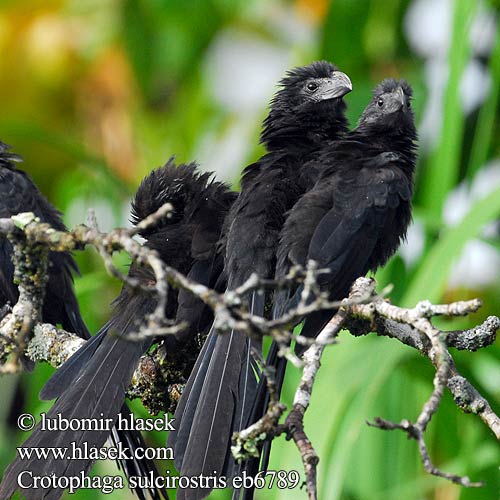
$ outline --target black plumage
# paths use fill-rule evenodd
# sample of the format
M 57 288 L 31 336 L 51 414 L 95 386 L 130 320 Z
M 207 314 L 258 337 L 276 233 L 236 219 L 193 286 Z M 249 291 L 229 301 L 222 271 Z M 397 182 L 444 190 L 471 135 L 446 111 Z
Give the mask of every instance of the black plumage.
M 27 173 L 16 167 L 17 163 L 21 162 L 21 158 L 10 152 L 9 146 L 0 141 L 0 217 L 7 218 L 22 212 L 33 212 L 41 221 L 49 224 L 58 231 L 66 231 L 60 212 L 44 197 Z M 73 287 L 73 273 L 78 273 L 77 265 L 69 252 L 49 252 L 49 277 L 46 288 L 42 312 L 42 321 L 56 325 L 60 324 L 65 330 L 75 333 L 82 338 L 88 339 L 90 335 L 82 318 Z M 0 236 L 0 308 L 8 303 L 12 306 L 16 303 L 19 295 L 17 285 L 13 283 L 14 275 L 14 267 L 11 259 L 13 251 L 12 245 L 6 237 Z
M 176 166 L 171 160 L 167 165 L 152 172 L 141 184 L 133 202 L 132 217 L 135 222 L 143 219 L 168 201 L 173 205 L 173 212 L 163 218 L 153 227 L 140 233 L 146 240 L 146 245 L 155 250 L 166 263 L 183 273 L 204 277 L 204 285 L 213 286 L 221 270 L 222 260 L 216 249 L 224 217 L 235 196 L 222 183 L 210 181 L 211 175 L 198 173 L 194 164 Z M 127 341 L 126 334 L 137 330 L 143 320 L 158 305 L 155 295 L 124 286 L 117 300 L 111 320 L 57 372 L 42 391 L 43 398 L 60 397 L 48 413 L 49 418 L 60 413 L 65 418 L 110 418 L 116 420 L 120 412 L 128 412 L 123 405 L 127 388 L 140 358 L 149 348 L 153 340 L 148 339 L 138 342 Z M 0 487 L 0 499 L 8 499 L 17 488 L 17 476 L 20 471 L 27 470 L 39 475 L 74 476 L 91 468 L 93 461 L 63 460 L 16 460 L 7 469 Z M 23 447 L 67 447 L 73 441 L 79 446 L 85 441 L 89 447 L 102 447 L 109 433 L 105 431 L 41 431 L 38 426 L 29 439 L 24 443 Z M 181 296 L 170 287 L 165 314 L 167 318 L 190 318 L 190 331 L 198 332 L 204 328 L 199 322 L 203 317 L 204 304 L 200 301 L 196 303 Z M 58 499 L 63 493 L 60 489 L 38 490 L 22 489 L 27 500 Z M 145 285 L 155 281 L 152 269 L 133 263 L 128 274 Z M 131 471 L 143 471 L 147 464 L 131 463 Z M 153 490 L 152 496 L 157 499 L 157 493 Z
M 385 264 L 395 252 L 404 238 L 411 219 L 411 199 L 416 158 L 416 131 L 410 101 L 412 93 L 410 86 L 403 80 L 386 79 L 376 87 L 372 99 L 360 118 L 358 125 L 345 140 L 335 142 L 318 157 L 321 168 L 320 177 L 314 188 L 307 193 L 292 210 L 283 229 L 278 255 L 278 273 L 283 273 L 293 264 L 305 265 L 309 260 L 315 261 L 321 269 L 328 269 L 330 273 L 320 276 L 319 282 L 322 289 L 328 291 L 331 300 L 339 300 L 345 297 L 355 279 Z M 300 334 L 314 338 L 333 314 L 328 312 L 309 315 Z M 297 352 L 301 352 L 304 347 L 297 347 Z
M 305 266 L 311 260 L 315 261 L 320 269 L 326 269 L 330 272 L 317 277 L 321 290 L 328 292 L 330 300 L 336 301 L 346 297 L 355 279 L 385 264 L 397 249 L 404 238 L 411 219 L 411 200 L 416 159 L 416 131 L 410 102 L 412 91 L 407 82 L 387 79 L 375 88 L 372 99 L 362 114 L 357 127 L 342 140 L 327 143 L 314 162 L 319 173 L 319 179 L 312 189 L 305 194 L 292 209 L 281 232 L 276 273 L 277 277 L 284 276 L 293 265 Z M 301 335 L 311 338 L 316 337 L 336 311 L 322 311 L 311 314 L 305 320 Z M 271 347 L 267 362 L 275 367 L 279 394 L 284 375 L 286 359 L 277 357 L 277 344 Z M 279 315 L 297 303 L 302 287 L 281 296 L 275 306 L 275 315 Z M 259 418 L 267 405 L 267 392 L 262 385 L 260 393 Z M 267 443 L 261 468 L 267 468 L 270 444 Z M 306 347 L 297 343 L 296 352 L 300 355 Z
M 281 82 L 281 89 L 272 100 L 269 115 L 265 120 L 261 140 L 269 151 L 259 161 L 245 168 L 242 179 L 241 192 L 226 220 L 223 241 L 225 249 L 225 271 L 228 289 L 234 289 L 246 281 L 253 272 L 264 278 L 272 278 L 274 274 L 279 236 L 286 214 L 310 185 L 311 172 L 305 171 L 303 165 L 314 156 L 325 140 L 339 138 L 347 129 L 347 121 L 344 115 L 345 107 L 342 97 L 352 89 L 350 80 L 332 64 L 321 61 L 291 71 Z M 232 331 L 222 335 L 212 331 L 195 366 L 175 414 L 179 430 L 169 434 L 169 444 L 174 446 L 177 468 L 182 475 L 191 476 L 221 474 L 232 477 L 236 467 L 229 453 L 232 433 L 246 426 L 255 396 L 258 381 L 250 354 L 250 340 L 243 332 Z M 265 316 L 268 297 L 254 292 L 248 299 L 247 305 L 254 315 Z M 210 490 L 179 490 L 178 499 L 198 499 L 207 496 Z M 260 349 L 259 342 L 254 342 L 254 347 Z

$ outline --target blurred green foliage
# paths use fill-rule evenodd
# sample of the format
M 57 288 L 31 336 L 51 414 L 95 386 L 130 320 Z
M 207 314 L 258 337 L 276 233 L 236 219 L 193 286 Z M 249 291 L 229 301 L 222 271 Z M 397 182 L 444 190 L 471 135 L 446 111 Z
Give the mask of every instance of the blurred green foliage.
M 203 159 L 204 153 L 233 126 L 238 117 L 213 97 L 207 78 L 207 54 L 218 36 L 230 27 L 286 50 L 296 66 L 322 57 L 331 60 L 351 76 L 355 91 L 346 98 L 353 124 L 368 100 L 371 87 L 386 76 L 405 77 L 415 89 L 414 108 L 420 120 L 429 96 L 424 64 L 407 43 L 402 25 L 410 0 L 297 0 L 293 2 L 254 0 L 207 0 L 178 2 L 170 0 L 3 0 L 0 5 L 0 137 L 25 157 L 25 166 L 43 191 L 65 214 L 70 225 L 85 220 L 85 210 L 93 206 L 104 229 L 125 224 L 129 198 L 143 175 L 175 154 L 178 160 Z M 353 500 L 390 499 L 498 499 L 500 488 L 498 443 L 477 417 L 462 414 L 447 395 L 426 436 L 435 463 L 443 469 L 486 481 L 484 489 L 466 490 L 423 473 L 416 445 L 400 433 L 386 433 L 366 426 L 365 421 L 378 415 L 390 419 L 415 418 L 432 389 L 433 367 L 414 352 L 384 338 L 352 338 L 345 333 L 325 357 L 306 419 L 307 429 L 321 459 L 319 467 L 320 498 Z M 460 182 L 470 183 L 486 162 L 500 156 L 499 132 L 500 44 L 497 32 L 493 53 L 485 60 L 491 75 L 490 90 L 480 109 L 466 116 L 461 105 L 460 80 L 472 53 L 467 32 L 480 2 L 453 0 L 451 45 L 441 127 L 436 147 L 422 151 L 415 200 L 415 213 L 424 226 L 426 244 L 417 262 L 409 267 L 398 255 L 377 276 L 380 287 L 394 283 L 393 301 L 410 306 L 424 298 L 439 301 L 482 297 L 486 306 L 470 318 L 437 322 L 445 329 L 467 328 L 500 311 L 500 283 L 474 289 L 449 287 L 450 272 L 467 243 L 478 237 L 499 250 L 498 236 L 486 239 L 480 233 L 486 224 L 498 219 L 500 211 L 500 188 L 475 203 L 460 225 L 447 228 L 441 216 L 449 192 Z M 98 257 L 91 251 L 76 255 L 83 274 L 75 283 L 85 319 L 95 331 L 110 315 L 110 304 L 120 285 L 107 276 Z M 455 353 L 458 367 L 500 411 L 499 345 L 477 353 Z M 0 385 L 0 396 L 6 403 L 0 412 L 0 470 L 13 458 L 15 446 L 25 438 L 7 418 L 15 384 L 12 377 Z M 32 375 L 21 377 L 26 394 L 23 409 L 36 414 L 49 408 L 36 397 L 52 369 L 40 365 Z M 242 167 L 261 153 L 257 144 L 260 121 L 265 113 L 265 106 L 251 116 L 252 136 L 230 176 L 235 183 Z M 270 468 L 303 470 L 293 444 L 280 439 L 275 444 Z M 278 29 L 291 16 L 313 34 L 310 38 L 288 36 Z M 259 491 L 257 498 L 304 498 L 304 491 Z M 290 404 L 299 374 L 291 368 L 283 394 Z M 99 463 L 94 470 L 99 474 L 115 474 L 114 463 Z M 102 498 L 97 491 L 80 491 L 75 498 Z M 165 435 L 147 436 L 152 445 L 163 446 Z M 216 491 L 210 498 L 229 498 L 228 492 Z M 128 492 L 113 492 L 111 498 L 129 498 Z M 127 256 L 117 255 L 117 264 L 126 266 Z M 134 401 L 138 413 L 145 411 Z

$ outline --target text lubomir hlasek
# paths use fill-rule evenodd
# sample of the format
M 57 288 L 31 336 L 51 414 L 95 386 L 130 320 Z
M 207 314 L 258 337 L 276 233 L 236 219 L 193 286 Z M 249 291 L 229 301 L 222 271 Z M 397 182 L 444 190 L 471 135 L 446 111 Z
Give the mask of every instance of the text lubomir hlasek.
M 167 414 L 162 417 L 148 419 L 134 418 L 132 414 L 125 417 L 119 414 L 117 420 L 109 418 L 103 418 L 102 412 L 99 418 L 67 419 L 58 414 L 54 417 L 48 417 L 46 413 L 42 413 L 40 423 L 42 431 L 64 431 L 68 430 L 77 431 L 110 431 L 115 427 L 119 430 L 154 431 L 172 431 L 176 429 L 173 426 L 174 418 L 169 418 Z

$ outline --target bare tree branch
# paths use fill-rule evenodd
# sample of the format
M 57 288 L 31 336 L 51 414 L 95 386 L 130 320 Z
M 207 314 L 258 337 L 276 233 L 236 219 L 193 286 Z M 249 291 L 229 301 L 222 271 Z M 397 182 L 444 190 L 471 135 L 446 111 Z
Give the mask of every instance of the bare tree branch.
M 319 290 L 317 277 L 325 271 L 310 263 L 306 269 L 295 268 L 281 280 L 264 280 L 254 275 L 238 289 L 221 294 L 189 279 L 162 261 L 157 253 L 135 241 L 134 236 L 167 215 L 172 207 L 164 206 L 133 229 L 116 229 L 108 233 L 101 233 L 94 222 L 89 226 L 82 225 L 69 232 L 61 232 L 41 223 L 31 214 L 21 214 L 10 219 L 0 219 L 0 232 L 12 241 L 14 248 L 15 279 L 19 286 L 19 300 L 11 309 L 3 310 L 0 322 L 0 370 L 5 373 L 19 370 L 26 353 L 31 359 L 59 366 L 85 342 L 70 333 L 40 322 L 47 271 L 48 251 L 76 251 L 90 245 L 99 251 L 107 270 L 127 285 L 157 295 L 157 308 L 127 340 L 134 340 L 176 333 L 183 327 L 166 320 L 164 313 L 168 297 L 168 284 L 188 291 L 206 303 L 214 311 L 216 327 L 221 334 L 234 328 L 254 338 L 270 335 L 278 344 L 281 353 L 302 370 L 301 380 L 295 394 L 293 405 L 282 424 L 278 423 L 287 410 L 278 398 L 273 368 L 266 366 L 260 353 L 253 353 L 266 376 L 271 401 L 264 417 L 247 429 L 237 433 L 233 453 L 240 460 L 256 455 L 264 439 L 285 434 L 293 440 L 301 455 L 305 470 L 307 491 L 310 499 L 317 499 L 316 469 L 319 459 L 304 427 L 304 416 L 307 411 L 325 347 L 334 343 L 340 330 L 345 327 L 355 336 L 374 333 L 392 338 L 417 350 L 429 359 L 436 369 L 432 390 L 414 424 L 408 418 L 396 423 L 377 417 L 372 425 L 387 430 L 400 429 L 417 441 L 424 466 L 428 472 L 465 486 L 480 486 L 468 478 L 444 472 L 435 467 L 429 455 L 424 438 L 426 428 L 439 408 L 445 388 L 449 388 L 459 409 L 478 415 L 500 441 L 500 420 L 484 397 L 458 372 L 448 348 L 475 351 L 492 343 L 500 326 L 500 320 L 493 316 L 471 330 L 445 332 L 437 329 L 430 320 L 437 315 L 462 316 L 477 311 L 481 305 L 479 300 L 466 301 L 436 305 L 424 300 L 412 308 L 399 308 L 375 293 L 374 280 L 360 277 L 353 286 L 349 298 L 339 302 L 332 302 Z M 204 340 L 198 337 L 177 358 L 168 353 L 160 341 L 141 361 L 128 392 L 130 397 L 140 397 L 152 413 L 173 409 L 186 379 L 186 359 L 199 351 Z M 302 286 L 298 304 L 279 317 L 271 320 L 252 315 L 245 307 L 244 296 L 251 292 L 270 288 L 279 289 Z M 315 340 L 292 335 L 293 326 L 310 313 L 325 309 L 338 311 L 332 320 Z M 125 250 L 134 262 L 151 267 L 156 280 L 147 287 L 117 270 L 111 257 L 116 250 Z M 297 358 L 290 347 L 292 340 L 308 346 L 302 359 Z

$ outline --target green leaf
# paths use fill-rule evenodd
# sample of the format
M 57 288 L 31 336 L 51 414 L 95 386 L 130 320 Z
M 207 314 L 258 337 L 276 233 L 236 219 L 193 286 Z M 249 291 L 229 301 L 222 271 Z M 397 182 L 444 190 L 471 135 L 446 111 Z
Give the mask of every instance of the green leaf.
M 430 250 L 420 267 L 402 300 L 401 306 L 414 306 L 419 300 L 426 299 L 433 301 L 439 300 L 445 288 L 453 263 L 460 255 L 466 243 L 477 236 L 485 225 L 496 218 L 500 212 L 500 188 L 498 188 L 482 200 L 478 201 L 459 225 L 444 230 L 438 241 Z
M 495 117 L 498 110 L 498 103 L 500 92 L 500 36 L 498 36 L 496 46 L 492 52 L 490 58 L 490 68 L 492 80 L 490 94 L 480 109 L 473 141 L 471 154 L 468 171 L 469 175 L 474 175 L 480 167 L 486 163 L 491 144 L 495 134 Z
M 449 64 L 449 77 L 444 95 L 443 121 L 441 127 L 439 145 L 422 182 L 423 195 L 422 201 L 427 208 L 433 212 L 434 216 L 440 217 L 442 206 L 450 189 L 455 185 L 458 179 L 460 166 L 460 159 L 465 118 L 463 113 L 460 92 L 460 82 L 470 55 L 470 47 L 468 34 L 476 4 L 467 0 L 456 0 L 454 4 L 453 35 L 450 44 L 448 60 Z M 439 172 L 439 181 L 435 178 L 434 172 Z

